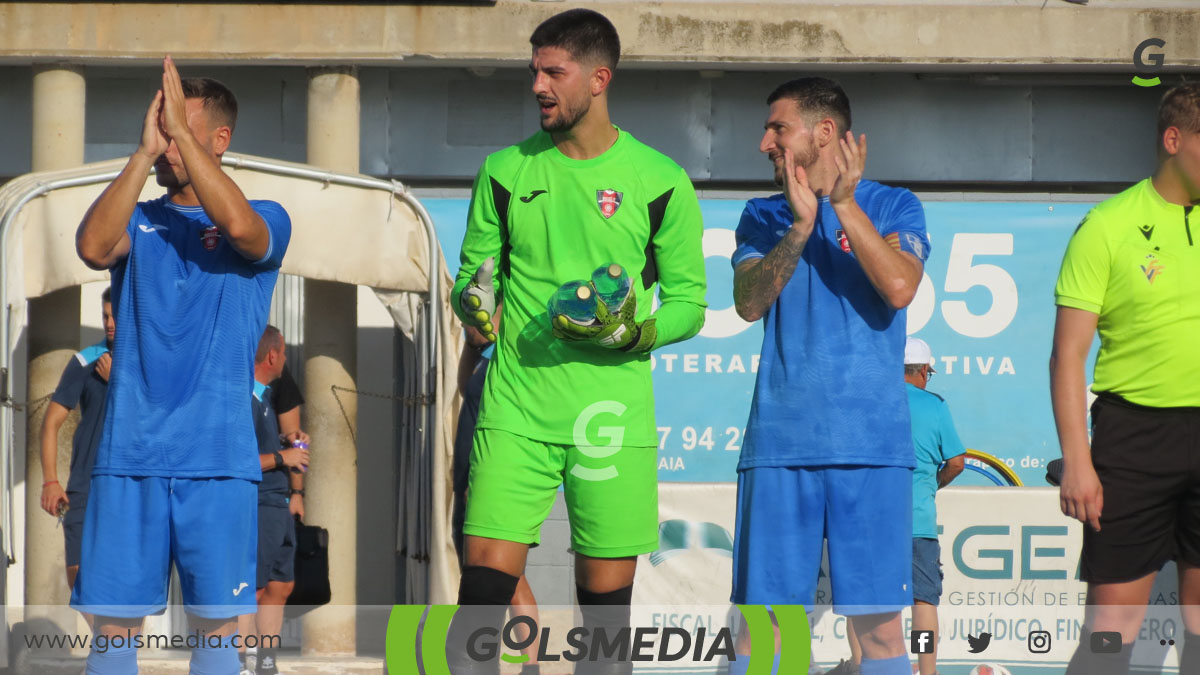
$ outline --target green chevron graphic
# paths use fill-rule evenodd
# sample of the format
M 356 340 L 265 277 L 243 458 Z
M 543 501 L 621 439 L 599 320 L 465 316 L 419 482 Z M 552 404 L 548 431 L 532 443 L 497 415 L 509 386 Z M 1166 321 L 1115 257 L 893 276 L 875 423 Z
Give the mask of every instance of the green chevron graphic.
M 774 605 L 773 610 L 780 629 L 781 649 L 780 673 L 807 673 L 810 661 L 811 640 L 809 623 L 805 607 L 798 605 Z
M 419 671 L 416 660 L 417 648 L 417 635 L 421 618 L 427 608 L 422 605 L 395 605 L 390 615 L 386 632 L 385 651 L 385 659 L 389 673 L 400 675 L 418 675 Z
M 421 652 L 425 675 L 451 675 L 446 658 L 446 641 L 451 620 L 455 612 L 459 609 L 459 605 L 432 605 L 429 610 L 421 636 Z
M 781 648 L 779 673 L 804 673 L 809 669 L 811 645 L 809 625 L 805 608 L 801 605 L 773 605 L 772 609 L 779 627 Z M 765 605 L 738 605 L 751 637 L 751 654 L 747 675 L 771 675 L 774 660 L 774 631 L 769 611 Z

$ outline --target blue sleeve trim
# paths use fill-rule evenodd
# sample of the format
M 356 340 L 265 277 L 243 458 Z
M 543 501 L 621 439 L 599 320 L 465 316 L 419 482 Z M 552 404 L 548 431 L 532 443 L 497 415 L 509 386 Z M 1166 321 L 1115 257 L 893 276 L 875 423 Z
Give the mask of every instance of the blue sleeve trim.
M 748 260 L 760 258 L 764 258 L 765 255 L 756 251 L 746 251 L 741 254 L 735 253 L 731 258 L 731 264 L 736 269 L 739 265 Z
M 256 265 L 260 265 L 269 261 L 273 255 L 274 249 L 274 235 L 269 226 L 267 226 L 268 236 L 268 247 L 266 253 L 259 259 L 252 263 Z
M 278 203 L 267 200 L 251 201 L 251 206 L 263 221 L 268 231 L 268 246 L 264 255 L 250 264 L 256 267 L 269 267 L 276 268 L 281 265 L 291 236 L 291 223 L 289 215 Z

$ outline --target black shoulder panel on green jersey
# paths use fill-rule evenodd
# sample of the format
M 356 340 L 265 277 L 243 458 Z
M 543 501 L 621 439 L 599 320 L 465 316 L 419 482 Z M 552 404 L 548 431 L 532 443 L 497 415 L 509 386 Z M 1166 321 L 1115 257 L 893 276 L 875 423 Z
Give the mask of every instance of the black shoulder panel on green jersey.
M 510 258 L 511 246 L 509 234 L 508 217 L 511 192 L 503 186 L 493 177 L 489 177 L 491 184 L 493 203 L 498 218 L 501 242 L 500 269 L 501 273 L 507 277 L 511 276 L 510 271 Z
M 1079 223 L 1075 229 L 1072 236 L 1080 230 L 1088 220 L 1091 214 L 1090 210 L 1083 218 Z
M 654 240 L 664 220 L 666 208 L 673 194 L 673 187 L 648 204 L 647 208 L 649 217 L 650 230 L 645 252 L 645 263 L 641 275 L 642 284 L 644 289 L 649 289 L 658 279 L 657 267 L 654 252 Z

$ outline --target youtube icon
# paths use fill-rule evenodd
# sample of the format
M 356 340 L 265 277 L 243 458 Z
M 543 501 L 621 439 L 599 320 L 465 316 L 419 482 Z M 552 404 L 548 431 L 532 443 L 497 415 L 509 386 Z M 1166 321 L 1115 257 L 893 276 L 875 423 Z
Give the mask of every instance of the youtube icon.
M 1122 649 L 1123 643 L 1121 633 L 1112 631 L 1100 631 L 1091 633 L 1090 648 L 1093 653 L 1102 654 L 1110 654 L 1119 653 Z

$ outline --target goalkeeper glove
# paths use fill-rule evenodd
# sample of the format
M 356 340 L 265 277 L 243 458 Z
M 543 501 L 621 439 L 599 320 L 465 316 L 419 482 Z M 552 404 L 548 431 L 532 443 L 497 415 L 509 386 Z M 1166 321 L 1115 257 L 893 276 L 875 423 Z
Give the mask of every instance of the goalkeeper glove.
M 482 263 L 459 296 L 460 309 L 468 324 L 478 329 L 490 343 L 496 341 L 495 327 L 492 320 L 496 310 L 496 296 L 493 282 L 494 258 L 489 257 Z
M 555 335 L 561 339 L 577 341 L 588 341 L 607 348 L 641 352 L 651 351 L 656 341 L 655 319 L 651 318 L 641 323 L 636 322 L 636 295 L 631 288 L 614 312 L 596 291 L 594 283 L 589 283 L 583 288 L 589 288 L 595 303 L 595 320 L 585 325 L 572 320 L 564 314 L 558 314 L 552 317 L 552 328 Z M 596 270 L 598 274 L 609 266 Z

